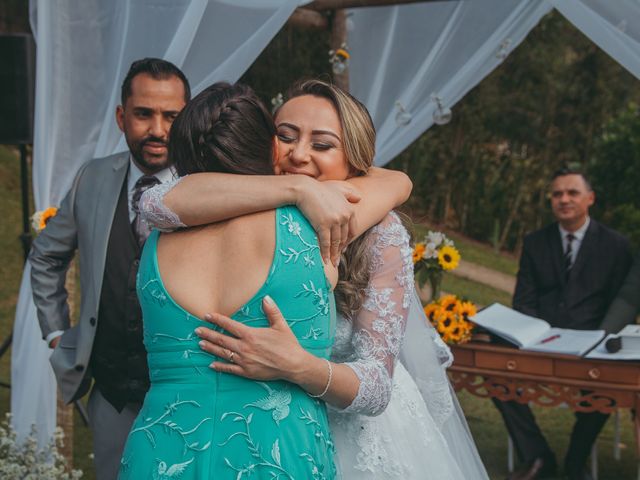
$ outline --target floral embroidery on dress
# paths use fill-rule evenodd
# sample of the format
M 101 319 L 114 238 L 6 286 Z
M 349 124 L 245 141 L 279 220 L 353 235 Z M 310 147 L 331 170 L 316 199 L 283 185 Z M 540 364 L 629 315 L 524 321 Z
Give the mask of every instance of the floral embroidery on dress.
M 319 251 L 319 246 L 316 244 L 309 243 L 301 236 L 301 228 L 299 222 L 295 221 L 291 213 L 285 215 L 281 215 L 281 219 L 280 224 L 286 226 L 289 233 L 298 238 L 303 245 L 304 248 L 295 248 L 289 245 L 286 250 L 280 249 L 280 253 L 286 258 L 285 263 L 291 262 L 296 263 L 298 260 L 300 255 L 304 254 L 303 260 L 306 267 L 310 268 L 316 265 L 315 262 L 309 254 L 315 251 Z
M 142 295 L 146 298 L 157 303 L 159 306 L 164 307 L 168 300 L 167 296 L 164 292 L 161 283 L 155 278 L 151 278 L 143 284 L 138 287 Z
M 210 442 L 200 445 L 198 441 L 190 441 L 189 436 L 194 434 L 207 422 L 213 419 L 209 417 L 202 418 L 198 423 L 190 427 L 186 428 L 170 419 L 181 407 L 188 405 L 201 409 L 201 405 L 197 402 L 192 400 L 180 400 L 178 396 L 176 400 L 166 405 L 164 411 L 157 418 L 147 417 L 144 413 L 140 413 L 142 417 L 146 417 L 142 425 L 132 429 L 129 436 L 139 432 L 144 433 L 154 449 L 156 445 L 156 437 L 153 428 L 160 427 L 166 431 L 176 434 L 183 441 L 183 455 L 188 451 L 201 452 L 209 448 Z
M 225 464 L 237 473 L 236 480 L 242 479 L 245 475 L 249 477 L 258 469 L 267 469 L 272 478 L 276 479 L 284 477 L 293 480 L 293 476 L 285 470 L 281 463 L 279 442 L 279 438 L 275 440 L 271 448 L 271 460 L 267 459 L 260 447 L 252 438 L 250 427 L 253 417 L 253 412 L 246 416 L 238 412 L 225 412 L 219 420 L 223 421 L 228 417 L 233 416 L 232 422 L 240 422 L 244 424 L 244 431 L 239 431 L 232 434 L 223 442 L 218 445 L 221 447 L 227 445 L 230 441 L 237 437 L 243 438 L 251 455 L 255 459 L 252 463 L 241 466 L 234 465 L 228 457 L 224 457 Z

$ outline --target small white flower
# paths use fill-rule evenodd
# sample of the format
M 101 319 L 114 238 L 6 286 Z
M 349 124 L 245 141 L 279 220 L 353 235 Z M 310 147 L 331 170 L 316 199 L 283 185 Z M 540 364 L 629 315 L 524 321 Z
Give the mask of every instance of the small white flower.
M 430 242 L 425 245 L 425 250 L 423 254 L 423 258 L 426 259 L 438 258 L 438 251 L 437 246 L 434 242 Z
M 440 232 L 430 231 L 427 234 L 426 239 L 426 243 L 432 243 L 436 245 L 436 246 L 440 246 L 446 238 L 443 233 Z
M 315 266 L 315 261 L 307 254 L 304 255 L 303 259 L 306 267 L 310 267 Z
M 294 235 L 298 235 L 300 234 L 301 230 L 300 226 L 298 222 L 292 222 L 288 224 L 288 231 Z

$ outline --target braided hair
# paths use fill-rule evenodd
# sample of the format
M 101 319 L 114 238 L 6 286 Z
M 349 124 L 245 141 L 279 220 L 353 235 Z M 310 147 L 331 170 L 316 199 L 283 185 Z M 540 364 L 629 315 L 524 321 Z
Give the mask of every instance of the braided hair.
M 179 176 L 201 172 L 210 172 L 261 175 L 273 174 L 272 151 L 274 138 L 276 131 L 271 115 L 254 91 L 246 85 L 219 82 L 210 86 L 191 100 L 176 118 L 172 125 L 168 145 L 168 155 Z

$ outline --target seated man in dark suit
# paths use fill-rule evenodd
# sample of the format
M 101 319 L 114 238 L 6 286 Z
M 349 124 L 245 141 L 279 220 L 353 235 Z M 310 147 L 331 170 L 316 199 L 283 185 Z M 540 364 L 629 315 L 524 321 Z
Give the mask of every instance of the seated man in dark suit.
M 629 242 L 623 236 L 590 218 L 588 212 L 595 199 L 594 192 L 584 175 L 579 172 L 563 169 L 554 174 L 550 189 L 552 213 L 558 221 L 525 237 L 513 302 L 514 309 L 529 315 L 546 320 L 554 327 L 589 330 L 600 328 L 607 309 L 616 295 L 627 273 L 632 260 Z M 515 480 L 543 478 L 554 473 L 556 469 L 555 457 L 539 428 L 528 405 L 510 401 L 493 400 L 501 413 L 520 459 L 525 465 L 524 469 L 513 474 L 508 478 Z M 576 419 L 565 461 L 565 471 L 570 479 L 590 479 L 585 465 L 594 442 L 609 415 L 595 413 L 575 413 Z

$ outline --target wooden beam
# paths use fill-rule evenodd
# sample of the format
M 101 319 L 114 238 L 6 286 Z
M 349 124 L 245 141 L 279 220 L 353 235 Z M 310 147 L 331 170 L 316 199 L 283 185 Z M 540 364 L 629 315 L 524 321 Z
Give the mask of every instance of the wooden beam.
M 304 8 L 297 8 L 290 17 L 287 23 L 292 26 L 302 28 L 325 30 L 329 28 L 329 22 L 327 16 L 317 11 Z
M 318 11 L 364 7 L 387 6 L 416 3 L 427 3 L 443 0 L 316 0 L 304 6 L 303 8 Z

